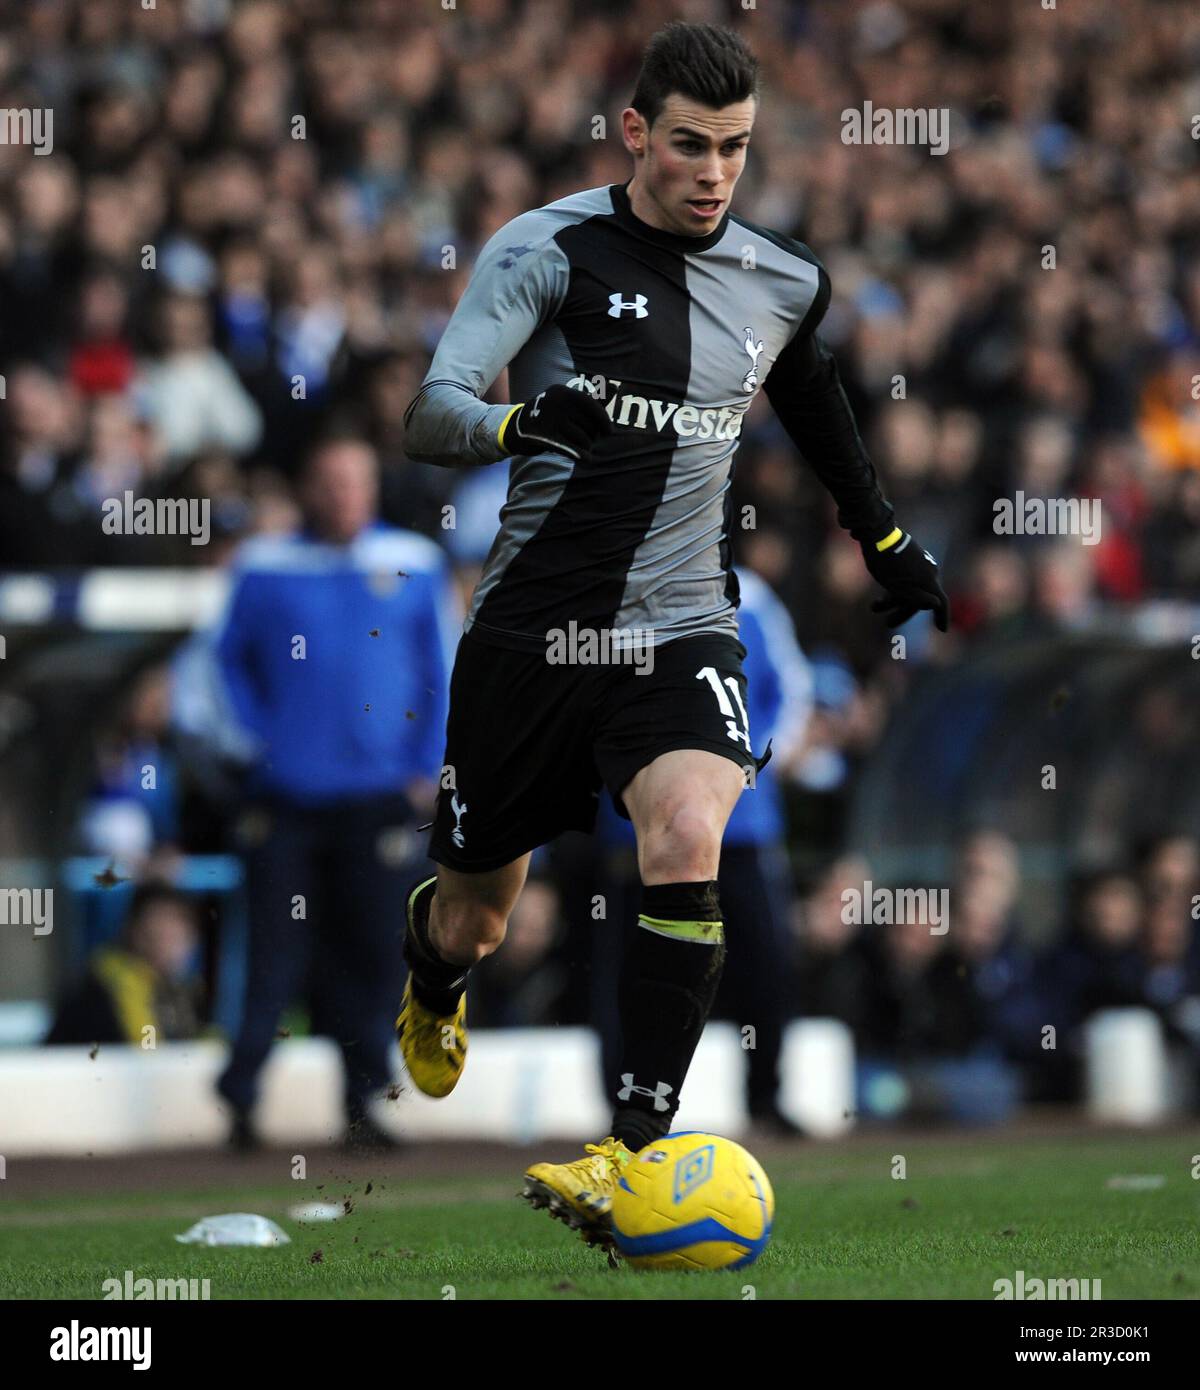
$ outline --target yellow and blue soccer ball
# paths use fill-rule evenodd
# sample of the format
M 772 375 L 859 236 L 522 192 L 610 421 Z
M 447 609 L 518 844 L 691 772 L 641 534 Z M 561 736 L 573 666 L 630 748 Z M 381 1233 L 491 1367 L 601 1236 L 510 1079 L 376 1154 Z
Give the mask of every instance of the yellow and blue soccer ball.
M 613 1234 L 619 1254 L 634 1268 L 659 1270 L 738 1269 L 754 1262 L 768 1243 L 774 1215 L 774 1195 L 764 1170 L 751 1154 L 730 1139 L 703 1132 L 680 1132 L 667 1135 L 642 1149 L 623 1169 L 612 1203 Z

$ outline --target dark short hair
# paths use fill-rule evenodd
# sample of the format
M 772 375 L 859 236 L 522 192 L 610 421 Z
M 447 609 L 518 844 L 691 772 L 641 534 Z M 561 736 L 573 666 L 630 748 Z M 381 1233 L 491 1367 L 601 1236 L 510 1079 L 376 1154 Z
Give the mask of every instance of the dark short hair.
M 330 449 L 349 445 L 365 448 L 375 456 L 378 463 L 378 453 L 357 412 L 352 409 L 334 414 L 318 428 L 314 438 L 304 451 L 302 460 L 301 477 L 310 475 L 317 460 Z
M 154 879 L 136 885 L 127 912 L 124 930 L 128 931 L 141 922 L 152 910 L 161 905 L 178 908 L 187 915 L 195 926 L 199 926 L 199 904 L 195 895 L 187 893 L 159 879 Z
M 759 63 L 742 38 L 729 28 L 673 20 L 651 38 L 645 50 L 631 105 L 652 126 L 670 95 L 677 94 L 716 109 L 759 96 Z

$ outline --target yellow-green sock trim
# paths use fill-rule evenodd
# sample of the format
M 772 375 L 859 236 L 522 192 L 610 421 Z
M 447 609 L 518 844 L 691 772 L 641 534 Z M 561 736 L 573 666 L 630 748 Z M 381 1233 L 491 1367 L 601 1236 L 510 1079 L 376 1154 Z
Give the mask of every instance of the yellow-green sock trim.
M 653 918 L 641 913 L 638 920 L 639 926 L 660 935 L 679 940 L 702 944 L 713 945 L 723 943 L 723 921 L 675 921 Z

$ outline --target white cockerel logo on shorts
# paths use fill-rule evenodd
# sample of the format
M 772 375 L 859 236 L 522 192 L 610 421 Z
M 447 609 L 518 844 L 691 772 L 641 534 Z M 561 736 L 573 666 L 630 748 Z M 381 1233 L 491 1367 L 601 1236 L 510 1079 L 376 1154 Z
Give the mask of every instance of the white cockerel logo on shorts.
M 461 821 L 468 809 L 467 805 L 460 802 L 456 791 L 451 800 L 451 807 L 455 817 L 455 826 L 451 834 L 452 842 L 459 848 L 463 848 L 465 841 L 464 833 L 461 827 Z

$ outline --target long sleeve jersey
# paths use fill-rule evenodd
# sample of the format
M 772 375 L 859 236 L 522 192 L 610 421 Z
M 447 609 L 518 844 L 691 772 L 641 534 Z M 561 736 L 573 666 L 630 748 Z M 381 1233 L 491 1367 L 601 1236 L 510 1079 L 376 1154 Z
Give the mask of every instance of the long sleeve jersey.
M 632 213 L 626 185 L 613 184 L 575 194 L 514 218 L 486 243 L 436 351 L 423 385 L 406 412 L 406 450 L 414 460 L 443 465 L 490 464 L 505 456 L 497 435 L 511 407 L 479 399 L 507 365 L 513 401 L 524 401 L 553 383 L 564 383 L 601 401 L 615 429 L 582 464 L 552 450 L 514 458 L 501 523 L 465 624 L 481 639 L 518 649 L 544 649 L 548 632 L 575 624 L 658 644 L 701 633 L 736 633 L 737 583 L 730 550 L 731 478 L 744 415 L 761 387 L 801 451 L 838 501 L 840 523 L 857 534 L 884 536 L 892 518 L 853 420 L 831 356 L 814 332 L 829 303 L 829 277 L 812 252 L 797 241 L 727 213 L 710 234 L 694 237 L 654 228 Z

